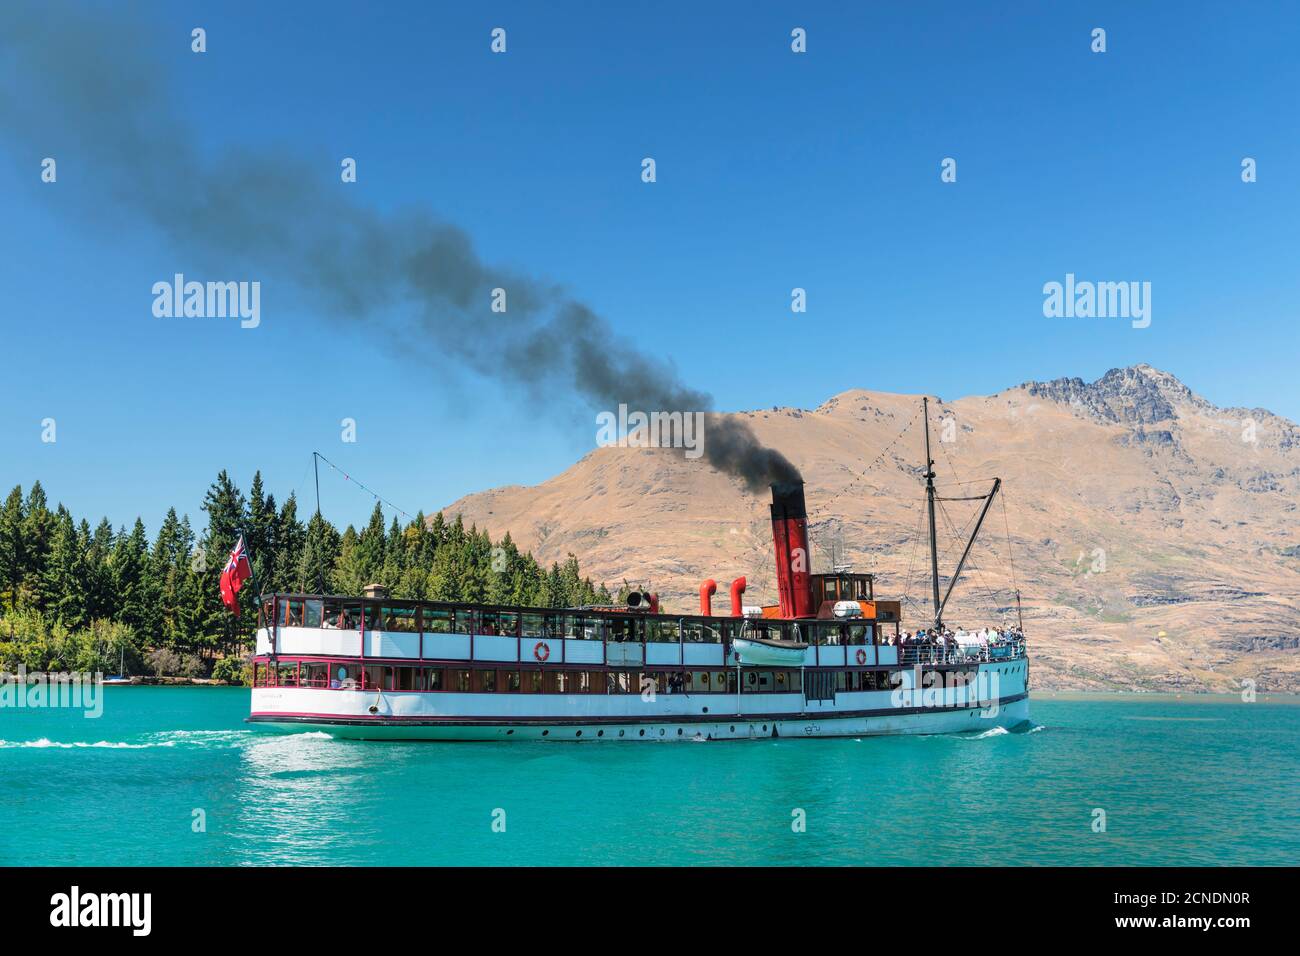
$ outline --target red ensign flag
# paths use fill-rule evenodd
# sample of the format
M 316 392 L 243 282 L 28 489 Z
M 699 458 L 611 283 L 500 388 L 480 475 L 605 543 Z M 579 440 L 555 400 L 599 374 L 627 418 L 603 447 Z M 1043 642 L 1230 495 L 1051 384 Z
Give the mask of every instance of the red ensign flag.
M 245 548 L 243 536 L 241 535 L 232 551 L 220 578 L 220 587 L 223 603 L 235 616 L 239 616 L 240 612 L 237 594 L 245 580 L 251 577 L 251 566 Z

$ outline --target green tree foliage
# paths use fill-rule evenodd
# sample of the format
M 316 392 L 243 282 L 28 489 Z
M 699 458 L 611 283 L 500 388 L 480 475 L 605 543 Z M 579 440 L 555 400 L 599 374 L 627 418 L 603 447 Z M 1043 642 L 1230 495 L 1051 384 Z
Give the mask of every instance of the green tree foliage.
M 223 470 L 202 499 L 207 526 L 196 535 L 188 516 L 169 508 L 151 545 L 142 519 L 116 531 L 106 517 L 93 528 L 61 504 L 51 511 L 39 482 L 26 493 L 16 486 L 0 506 L 0 667 L 40 670 L 68 669 L 116 672 L 123 663 L 131 674 L 162 669 L 187 674 L 205 672 L 222 659 L 224 677 L 242 673 L 242 654 L 252 645 L 257 592 L 359 594 L 367 584 L 384 584 L 396 597 L 553 607 L 610 603 L 610 591 L 581 576 L 575 555 L 546 569 L 516 545 L 508 533 L 498 542 L 460 520 L 420 514 L 406 523 L 386 519 L 378 502 L 362 530 L 349 526 L 341 532 L 317 513 L 304 526 L 292 493 L 280 507 L 255 473 L 247 498 Z M 241 532 L 251 557 L 255 578 L 241 590 L 241 617 L 236 621 L 219 601 L 219 576 Z

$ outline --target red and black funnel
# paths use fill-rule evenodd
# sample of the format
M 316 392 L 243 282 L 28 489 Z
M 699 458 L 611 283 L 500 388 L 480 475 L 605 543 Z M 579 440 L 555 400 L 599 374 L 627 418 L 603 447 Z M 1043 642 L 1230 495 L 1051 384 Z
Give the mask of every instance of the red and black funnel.
M 807 537 L 807 518 L 803 482 L 773 483 L 771 510 L 780 612 L 783 618 L 811 617 L 815 615 L 810 578 L 811 557 Z

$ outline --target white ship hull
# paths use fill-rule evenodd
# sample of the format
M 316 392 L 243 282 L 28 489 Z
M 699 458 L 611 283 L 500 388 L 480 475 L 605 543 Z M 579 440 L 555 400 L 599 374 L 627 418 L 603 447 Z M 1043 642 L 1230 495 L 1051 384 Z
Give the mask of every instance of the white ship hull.
M 339 690 L 308 688 L 254 688 L 250 721 L 265 728 L 286 731 L 322 731 L 337 737 L 359 739 L 474 741 L 542 740 L 553 741 L 690 741 L 768 738 L 974 733 L 1026 724 L 1029 718 L 1025 660 L 980 664 L 978 681 L 967 686 L 913 689 L 916 670 L 906 670 L 904 685 L 895 691 L 840 692 L 828 700 L 806 700 L 803 693 L 713 694 L 660 693 L 648 700 L 637 694 L 551 695 Z

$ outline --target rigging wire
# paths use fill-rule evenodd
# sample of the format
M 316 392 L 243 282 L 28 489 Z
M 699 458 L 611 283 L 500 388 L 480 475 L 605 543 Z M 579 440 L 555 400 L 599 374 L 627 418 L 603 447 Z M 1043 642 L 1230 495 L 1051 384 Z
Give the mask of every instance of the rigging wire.
M 856 475 L 850 483 L 826 501 L 822 508 L 826 508 L 851 490 L 879 463 L 883 460 L 888 453 L 908 431 L 918 418 L 920 412 L 915 412 L 902 429 L 875 457 L 871 462 Z M 905 474 L 906 470 L 898 466 Z
M 359 480 L 345 472 L 322 454 L 314 452 L 317 457 L 346 480 L 356 485 L 370 495 L 376 500 L 386 505 L 409 521 L 414 520 L 412 515 L 394 504 L 374 491 Z

